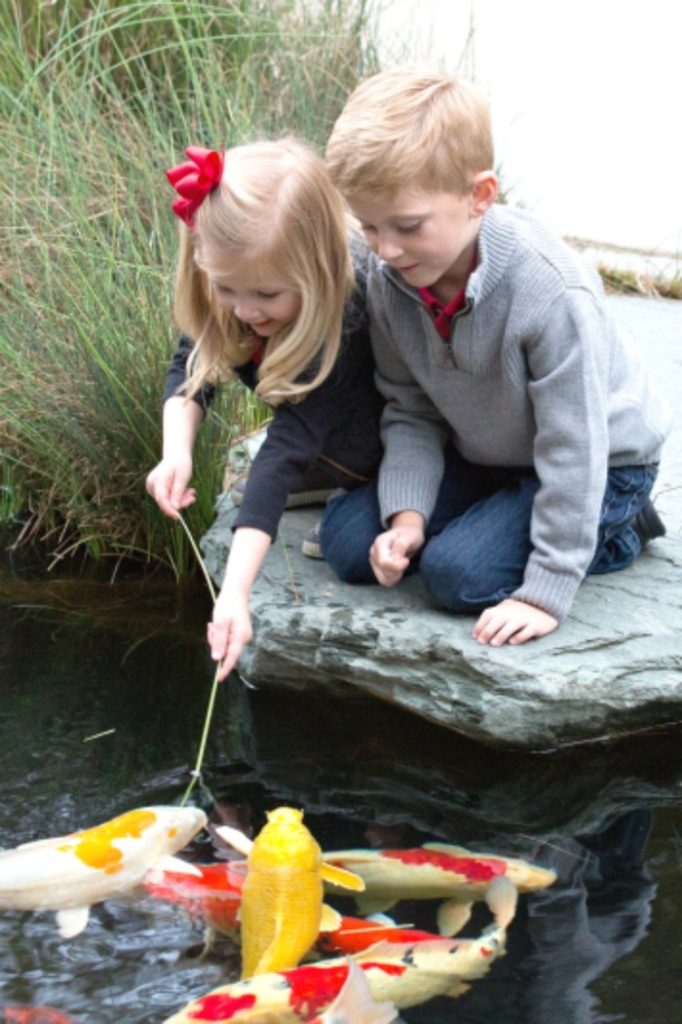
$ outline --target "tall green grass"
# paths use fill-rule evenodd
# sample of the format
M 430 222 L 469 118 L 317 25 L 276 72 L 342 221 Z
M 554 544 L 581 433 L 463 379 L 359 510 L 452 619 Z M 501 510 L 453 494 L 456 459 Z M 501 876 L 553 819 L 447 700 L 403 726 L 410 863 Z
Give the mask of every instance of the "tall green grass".
M 184 535 L 144 494 L 144 477 L 159 458 L 161 387 L 175 338 L 171 312 L 176 230 L 163 170 L 181 158 L 185 144 L 219 145 L 294 132 L 321 146 L 350 89 L 376 68 L 370 11 L 365 0 L 327 0 L 321 3 L 181 0 L 45 4 L 38 0 L 11 0 L 0 12 L 0 201 L 1 209 L 0 310 L 0 518 L 22 521 L 21 538 L 45 540 L 55 560 L 80 551 L 97 558 L 130 556 L 185 572 L 191 560 Z M 256 424 L 263 411 L 235 385 L 226 387 L 200 433 L 194 474 L 199 500 L 187 517 L 194 535 L 202 533 L 211 520 L 228 440 Z

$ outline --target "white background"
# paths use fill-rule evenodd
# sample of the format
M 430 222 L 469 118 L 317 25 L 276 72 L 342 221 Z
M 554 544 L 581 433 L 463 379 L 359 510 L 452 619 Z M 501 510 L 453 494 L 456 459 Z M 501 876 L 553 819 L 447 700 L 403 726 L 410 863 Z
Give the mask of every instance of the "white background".
M 378 22 L 382 65 L 419 61 L 449 72 L 475 73 L 475 80 L 491 104 L 498 165 L 511 202 L 528 207 L 563 234 L 682 258 L 682 0 L 417 0 L 386 0 Z M 473 44 L 462 59 L 473 16 Z

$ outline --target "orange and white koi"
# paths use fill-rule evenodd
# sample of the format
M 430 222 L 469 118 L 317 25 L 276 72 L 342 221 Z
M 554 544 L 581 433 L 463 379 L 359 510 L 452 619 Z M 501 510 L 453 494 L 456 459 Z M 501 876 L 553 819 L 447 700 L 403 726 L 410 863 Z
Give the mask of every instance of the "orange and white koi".
M 420 1004 L 438 996 L 458 997 L 469 987 L 469 983 L 485 975 L 493 962 L 505 953 L 506 931 L 515 913 L 516 891 L 509 879 L 500 876 L 491 883 L 488 898 L 495 909 L 496 923 L 487 929 L 476 939 L 453 939 L 440 937 L 417 943 L 380 942 L 352 959 L 364 973 L 373 1000 L 389 1002 L 399 1010 Z M 165 1024 L 309 1024 L 315 1021 L 325 1021 L 323 1014 L 333 1005 L 349 976 L 349 961 L 345 958 L 336 958 L 282 971 L 263 974 L 218 988 L 191 1003 L 167 1020 Z
M 24 844 L 12 850 L 0 853 L 0 909 L 56 911 L 60 934 L 67 939 L 78 934 L 87 926 L 90 907 L 96 903 L 123 893 L 139 884 L 151 868 L 158 866 L 193 872 L 193 866 L 170 856 L 185 846 L 206 824 L 206 816 L 200 809 L 187 807 L 157 806 L 133 810 L 98 826 L 64 836 Z
M 147 875 L 143 884 L 148 894 L 155 898 L 180 905 L 190 916 L 200 919 L 209 927 L 234 939 L 239 931 L 239 914 L 246 873 L 245 861 L 237 862 L 221 862 L 209 864 L 192 864 L 198 873 L 194 875 L 181 872 L 154 870 Z
M 4 1024 L 77 1024 L 73 1019 L 60 1011 L 48 1006 L 30 1007 L 14 1005 L 1 1008 L 3 1015 L 0 1021 Z
M 439 843 L 429 843 L 413 849 L 363 850 L 343 850 L 323 853 L 326 861 L 354 872 L 365 880 L 365 892 L 355 899 L 361 914 L 368 915 L 388 910 L 401 899 L 445 899 L 437 914 L 439 934 L 451 936 L 458 933 L 469 919 L 473 902 L 484 898 L 491 882 L 498 877 L 507 877 L 521 893 L 551 886 L 557 873 L 520 859 L 470 851 L 458 846 Z
M 201 876 L 169 871 L 152 871 L 144 880 L 144 888 L 151 897 L 180 905 L 188 914 L 235 941 L 239 941 L 241 896 L 246 875 L 245 862 L 218 862 L 209 864 L 193 864 Z M 320 931 L 314 948 L 320 953 L 353 955 L 380 941 L 405 942 L 427 941 L 439 937 L 432 933 L 398 925 L 388 919 L 382 922 L 370 919 L 341 915 L 339 926 L 331 931 Z
M 152 871 L 144 880 L 144 889 L 154 898 L 179 905 L 192 917 L 234 940 L 239 942 L 241 895 L 246 875 L 245 862 L 219 862 L 193 865 L 200 873 L 200 877 L 171 871 Z M 351 955 L 361 952 L 379 941 L 410 942 L 428 941 L 439 937 L 433 933 L 395 924 L 388 918 L 384 921 L 341 915 L 339 926 L 332 931 L 320 931 L 314 948 L 320 953 L 331 955 Z
M 333 931 L 320 932 L 315 947 L 319 952 L 326 954 L 336 954 L 355 955 L 382 941 L 405 944 L 431 941 L 440 937 L 433 933 L 394 923 L 388 918 L 383 922 L 376 920 L 343 915 L 339 928 Z
M 302 821 L 304 812 L 293 808 L 281 807 L 267 813 L 267 823 L 253 842 L 233 829 L 217 828 L 216 832 L 223 838 L 228 834 L 230 842 L 247 855 L 247 875 L 243 889 L 240 914 L 242 945 L 242 978 L 295 966 L 313 944 L 321 927 L 336 928 L 340 922 L 340 914 L 323 905 L 323 878 L 345 888 L 361 891 L 364 887 L 362 880 L 344 869 L 324 864 L 320 847 Z

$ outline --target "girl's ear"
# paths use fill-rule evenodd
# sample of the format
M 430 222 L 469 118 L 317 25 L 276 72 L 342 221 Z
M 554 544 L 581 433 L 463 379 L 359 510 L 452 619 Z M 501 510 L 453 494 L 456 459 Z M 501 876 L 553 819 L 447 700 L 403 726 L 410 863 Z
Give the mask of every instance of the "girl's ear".
M 471 211 L 473 216 L 478 217 L 482 216 L 494 203 L 496 199 L 498 191 L 498 181 L 496 176 L 493 171 L 483 171 L 475 176 L 471 196 L 472 200 Z

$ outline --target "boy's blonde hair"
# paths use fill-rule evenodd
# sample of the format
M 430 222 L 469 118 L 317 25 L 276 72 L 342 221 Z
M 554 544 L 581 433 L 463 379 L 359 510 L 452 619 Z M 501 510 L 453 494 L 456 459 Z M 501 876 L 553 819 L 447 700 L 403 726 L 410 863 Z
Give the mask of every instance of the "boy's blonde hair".
M 208 278 L 238 267 L 253 267 L 257 273 L 270 274 L 301 295 L 301 310 L 295 320 L 268 339 L 255 392 L 271 405 L 300 398 L 322 383 L 333 367 L 340 345 L 344 306 L 355 284 L 347 237 L 347 223 L 340 197 L 332 185 L 321 159 L 307 146 L 293 138 L 234 147 L 226 152 L 222 182 L 205 200 L 197 212 L 193 231 L 180 224 L 181 238 L 175 293 L 175 317 L 179 328 L 194 340 L 186 393 L 191 398 L 203 384 L 217 381 L 225 371 L 249 361 L 257 341 L 249 328 L 217 303 Z
M 471 190 L 474 178 L 480 171 L 493 170 L 494 155 L 490 119 L 486 104 L 464 80 L 419 67 L 403 66 L 373 76 L 359 85 L 351 95 L 333 129 L 326 151 L 327 168 L 334 183 L 346 197 L 361 193 L 394 194 L 402 188 L 411 186 L 429 191 L 441 191 L 465 195 Z

